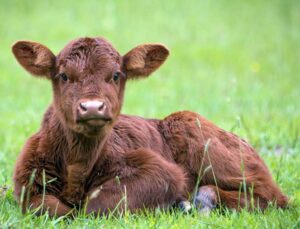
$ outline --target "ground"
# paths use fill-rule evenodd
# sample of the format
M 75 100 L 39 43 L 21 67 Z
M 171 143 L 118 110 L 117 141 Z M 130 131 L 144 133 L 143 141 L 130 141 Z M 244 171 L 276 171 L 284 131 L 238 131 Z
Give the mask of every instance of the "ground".
M 140 1 L 136 0 L 122 1 L 32 1 L 0 0 L 0 120 L 0 227 L 93 227 L 168 228 L 213 227 L 300 228 L 299 214 L 300 210 L 300 70 L 300 2 L 289 0 L 240 1 L 234 0 L 206 1 L 202 0 L 178 1 Z M 178 110 L 190 110 L 198 112 L 226 130 L 230 130 L 247 139 L 258 151 L 269 167 L 275 180 L 290 198 L 290 207 L 286 211 L 271 207 L 265 212 L 249 212 L 217 211 L 208 216 L 200 216 L 196 210 L 187 216 L 178 211 L 168 212 L 155 211 L 144 214 L 126 214 L 122 217 L 92 218 L 82 214 L 74 220 L 61 218 L 51 219 L 46 215 L 37 218 L 30 213 L 22 215 L 13 197 L 12 171 L 16 158 L 26 139 L 39 128 L 43 113 L 52 99 L 50 82 L 29 76 L 16 62 L 11 53 L 10 46 L 17 40 L 25 39 L 37 41 L 47 45 L 56 53 L 70 40 L 77 37 L 102 35 L 110 40 L 122 54 L 138 44 L 146 42 L 160 42 L 166 44 L 171 50 L 171 56 L 161 69 L 146 80 L 130 82 L 127 87 L 123 113 L 160 118 Z

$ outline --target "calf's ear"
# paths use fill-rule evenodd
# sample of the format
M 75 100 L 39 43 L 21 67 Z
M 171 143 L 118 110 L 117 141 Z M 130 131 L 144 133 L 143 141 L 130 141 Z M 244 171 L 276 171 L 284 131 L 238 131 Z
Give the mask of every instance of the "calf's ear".
M 161 44 L 143 44 L 134 48 L 123 56 L 124 69 L 126 72 L 126 74 L 129 79 L 141 77 L 145 77 L 149 75 L 161 66 L 167 58 L 169 54 L 169 50 L 165 46 Z
M 12 47 L 12 51 L 15 57 L 22 67 L 24 67 L 27 71 L 33 75 L 40 76 L 44 76 L 48 78 L 51 78 L 51 74 L 54 70 L 55 66 L 55 55 L 46 47 L 45 46 L 35 42 L 27 41 L 17 41 Z

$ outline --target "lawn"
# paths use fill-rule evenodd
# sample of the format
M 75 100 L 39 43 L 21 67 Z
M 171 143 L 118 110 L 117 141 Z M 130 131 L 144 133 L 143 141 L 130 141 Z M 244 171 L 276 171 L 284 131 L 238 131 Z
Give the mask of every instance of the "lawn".
M 300 0 L 261 0 L 245 1 L 229 0 L 211 1 L 207 0 L 173 1 L 154 0 L 150 1 L 131 0 L 127 1 L 42 1 L 0 0 L 0 187 L 0 227 L 63 227 L 80 228 L 84 227 L 173 228 L 207 227 L 244 228 L 300 228 L 300 46 Z M 171 55 L 162 68 L 146 80 L 130 82 L 127 87 L 123 113 L 160 118 L 178 110 L 190 110 L 198 112 L 226 130 L 231 130 L 251 142 L 268 165 L 276 181 L 291 200 L 289 209 L 282 210 L 271 207 L 264 212 L 250 212 L 216 211 L 208 216 L 200 216 L 196 210 L 186 216 L 178 211 L 168 212 L 155 211 L 144 214 L 126 214 L 122 217 L 94 218 L 82 214 L 74 220 L 60 218 L 50 219 L 47 215 L 36 217 L 29 213 L 22 215 L 18 206 L 13 197 L 12 172 L 16 158 L 26 139 L 38 130 L 44 111 L 52 99 L 50 83 L 30 76 L 14 60 L 10 47 L 17 40 L 25 39 L 37 41 L 47 45 L 56 53 L 70 40 L 77 37 L 99 35 L 108 38 L 122 54 L 142 42 L 160 42 L 165 44 L 171 49 Z

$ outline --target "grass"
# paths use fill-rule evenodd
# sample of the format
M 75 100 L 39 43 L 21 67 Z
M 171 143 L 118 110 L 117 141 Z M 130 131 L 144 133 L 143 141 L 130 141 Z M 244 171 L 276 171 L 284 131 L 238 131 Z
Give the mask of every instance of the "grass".
M 235 0 L 205 1 L 158 1 L 139 1 L 135 0 L 123 1 L 34 1 L 0 0 L 0 99 L 0 227 L 70 227 L 74 228 L 91 227 L 175 228 L 206 227 L 300 228 L 300 146 L 299 142 L 300 126 L 300 44 L 300 2 L 289 0 L 239 1 Z M 134 46 L 146 42 L 163 42 L 171 49 L 171 56 L 161 69 L 146 80 L 128 83 L 123 112 L 148 117 L 161 118 L 175 111 L 186 109 L 198 112 L 226 130 L 231 130 L 249 140 L 259 152 L 269 166 L 274 178 L 291 200 L 290 208 L 285 211 L 271 207 L 265 212 L 238 212 L 226 211 L 222 213 L 216 211 L 206 218 L 195 212 L 186 216 L 178 212 L 150 212 L 146 214 L 127 214 L 123 217 L 93 218 L 81 214 L 76 220 L 62 219 L 49 219 L 47 215 L 36 217 L 31 214 L 22 215 L 12 195 L 13 186 L 11 177 L 16 158 L 26 139 L 33 133 L 38 130 L 43 113 L 51 100 L 51 90 L 49 82 L 31 77 L 18 65 L 11 54 L 10 47 L 14 41 L 22 39 L 34 40 L 47 45 L 56 53 L 70 40 L 77 37 L 102 35 L 110 40 L 121 53 L 125 53 Z

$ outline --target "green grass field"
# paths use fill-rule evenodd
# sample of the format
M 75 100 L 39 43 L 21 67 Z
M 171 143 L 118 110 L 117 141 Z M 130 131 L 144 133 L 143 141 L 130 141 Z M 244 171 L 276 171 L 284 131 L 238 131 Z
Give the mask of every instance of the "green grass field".
M 136 0 L 124 1 L 35 1 L 0 0 L 0 187 L 0 228 L 17 227 L 63 227 L 80 228 L 84 227 L 173 228 L 221 227 L 230 228 L 300 228 L 300 222 L 300 44 L 300 0 L 269 0 L 237 1 L 233 0 L 211 1 L 206 0 L 184 1 L 140 1 Z M 47 45 L 56 53 L 70 40 L 79 36 L 105 36 L 122 53 L 143 42 L 160 42 L 166 44 L 171 50 L 171 56 L 161 69 L 146 80 L 128 83 L 123 113 L 161 118 L 175 111 L 187 109 L 198 112 L 226 130 L 231 130 L 245 138 L 253 144 L 270 168 L 274 178 L 291 200 L 290 209 L 282 210 L 271 207 L 264 212 L 214 212 L 209 216 L 201 216 L 195 211 L 187 216 L 177 212 L 165 213 L 158 210 L 147 214 L 126 214 L 122 217 L 92 218 L 83 214 L 74 220 L 60 218 L 51 220 L 47 215 L 36 217 L 29 213 L 22 215 L 18 206 L 13 197 L 12 171 L 17 156 L 25 141 L 30 135 L 38 130 L 43 113 L 52 99 L 50 83 L 30 76 L 15 61 L 10 49 L 13 42 L 22 39 L 34 40 Z

